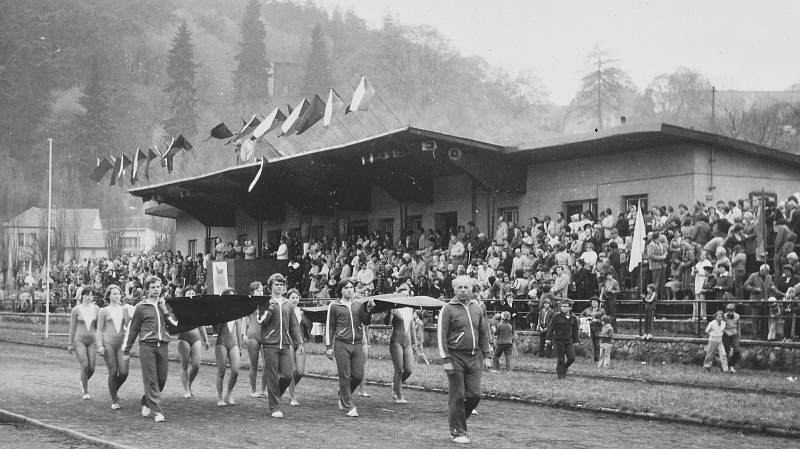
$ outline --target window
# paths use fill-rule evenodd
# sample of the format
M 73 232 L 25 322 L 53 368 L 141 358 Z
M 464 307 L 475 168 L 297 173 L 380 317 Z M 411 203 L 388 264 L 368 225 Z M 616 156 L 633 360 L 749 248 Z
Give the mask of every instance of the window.
M 758 191 L 760 192 L 752 192 L 748 195 L 751 201 L 751 204 L 756 205 L 761 203 L 759 201 L 763 198 L 768 201 L 771 201 L 777 204 L 777 194 L 772 192 L 764 192 Z
M 30 246 L 36 243 L 37 237 L 37 233 L 18 233 L 18 242 L 19 246 Z
M 210 237 L 205 239 L 205 252 L 212 255 L 212 257 L 214 253 L 215 243 L 217 238 L 215 235 L 214 237 Z
M 518 207 L 510 207 L 504 208 L 499 209 L 499 216 L 503 217 L 504 221 L 510 224 L 512 223 L 517 224 L 519 223 L 519 211 Z
M 197 241 L 196 239 L 190 239 L 192 240 L 188 240 L 187 247 L 187 256 L 192 258 L 194 257 L 196 253 Z
M 569 221 L 569 217 L 575 214 L 582 214 L 583 212 L 590 211 L 596 221 L 598 214 L 598 204 L 597 199 L 589 199 L 587 200 L 582 200 L 566 202 L 564 204 L 564 208 L 567 220 Z
M 623 197 L 624 202 L 623 205 L 625 213 L 629 211 L 631 206 L 635 206 L 640 205 L 642 212 L 647 211 L 648 207 L 648 194 L 638 194 L 636 195 L 631 195 Z
M 313 240 L 320 241 L 320 242 L 324 239 L 325 235 L 325 226 L 321 225 L 322 226 L 313 226 L 311 230 L 311 239 Z
M 381 221 L 381 231 L 385 234 L 389 233 L 390 239 L 390 240 L 393 239 L 394 227 L 394 218 L 386 218 Z
M 18 233 L 18 245 L 20 246 L 24 246 L 25 244 L 25 234 L 23 233 Z
M 123 251 L 129 251 L 138 249 L 138 237 L 121 237 L 121 245 Z
M 422 229 L 422 215 L 416 215 L 414 216 L 407 216 L 407 230 L 415 232 L 419 229 Z
M 365 220 L 361 220 L 359 221 L 351 221 L 348 226 L 349 230 L 349 235 L 352 237 L 357 237 L 361 235 L 369 235 L 368 226 L 368 222 Z

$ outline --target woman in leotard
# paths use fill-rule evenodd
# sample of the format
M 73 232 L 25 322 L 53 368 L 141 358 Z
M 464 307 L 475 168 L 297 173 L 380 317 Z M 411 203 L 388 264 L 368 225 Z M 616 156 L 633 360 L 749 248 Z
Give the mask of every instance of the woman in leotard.
M 193 395 L 191 388 L 194 380 L 198 374 L 201 360 L 202 350 L 208 350 L 209 346 L 208 337 L 204 326 L 186 331 L 179 334 L 177 348 L 181 364 L 181 380 L 184 391 L 184 398 L 191 398 Z M 195 294 L 194 288 L 188 287 L 184 293 L 185 297 L 192 298 Z
M 118 393 L 119 389 L 128 377 L 129 369 L 128 362 L 123 359 L 122 347 L 125 333 L 132 318 L 132 313 L 127 305 L 123 305 L 121 290 L 118 286 L 112 284 L 107 287 L 105 295 L 107 306 L 100 309 L 98 316 L 96 339 L 98 343 L 97 353 L 104 357 L 108 373 L 108 387 L 112 401 L 111 408 L 115 410 L 120 408 Z
M 407 400 L 402 396 L 402 383 L 411 375 L 414 363 L 414 350 L 416 342 L 416 335 L 414 323 L 414 310 L 409 307 L 390 309 L 384 321 L 386 325 L 391 324 L 393 330 L 390 339 L 390 353 L 394 368 L 392 398 L 399 404 L 406 404 Z M 398 289 L 398 294 L 410 295 L 410 290 L 405 284 Z
M 297 349 L 298 345 L 297 342 L 293 342 L 292 348 L 294 353 L 295 369 L 295 374 L 288 388 L 290 396 L 290 406 L 296 406 L 300 405 L 296 398 L 295 391 L 296 385 L 304 375 L 306 360 L 306 356 L 305 352 L 298 353 Z M 295 306 L 295 312 L 297 320 L 300 324 L 303 341 L 298 343 L 303 344 L 310 336 L 310 330 L 308 324 L 304 319 L 303 313 L 298 305 L 301 298 L 300 292 L 295 287 L 287 292 L 287 297 Z
M 262 350 L 261 339 L 261 324 L 257 322 L 258 313 L 258 309 L 249 316 L 245 320 L 247 348 L 249 359 L 249 378 L 251 389 L 250 397 L 256 398 L 259 397 L 267 397 L 266 370 L 262 375 L 261 391 L 257 392 L 257 380 L 259 357 Z M 255 281 L 250 284 L 249 288 L 251 296 L 264 296 L 263 286 L 261 282 Z
M 215 349 L 217 371 L 216 386 L 218 397 L 217 406 L 233 405 L 235 402 L 230 396 L 238 378 L 240 359 L 241 336 L 242 334 L 240 325 L 241 321 L 238 319 L 229 322 L 216 325 L 217 338 Z M 230 373 L 226 395 L 223 396 L 224 378 L 228 361 L 230 361 Z M 231 295 L 235 294 L 235 289 L 229 288 L 223 291 L 222 295 Z
M 88 381 L 93 375 L 96 364 L 97 342 L 96 337 L 99 308 L 94 302 L 94 292 L 92 288 L 85 285 L 81 292 L 81 301 L 71 310 L 70 317 L 68 352 L 76 354 L 81 367 L 81 373 L 80 378 L 82 390 L 82 399 L 91 399 L 91 395 L 88 391 Z

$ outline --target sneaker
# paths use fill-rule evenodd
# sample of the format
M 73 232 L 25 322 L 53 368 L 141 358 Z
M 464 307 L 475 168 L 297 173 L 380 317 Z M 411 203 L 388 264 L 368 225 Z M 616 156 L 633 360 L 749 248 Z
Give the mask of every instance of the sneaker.
M 471 413 L 471 415 L 478 415 L 478 411 L 475 409 L 473 409 Z
M 344 407 L 342 401 L 341 403 L 341 399 L 339 399 L 338 402 L 338 406 L 339 410 L 344 411 Z
M 351 417 L 358 417 L 359 415 L 356 407 L 351 408 L 346 414 L 346 416 Z
M 117 410 L 121 408 L 120 404 L 118 403 L 112 403 L 111 405 L 111 409 L 113 410 Z
M 220 400 L 217 401 L 217 406 L 218 406 L 222 407 L 227 405 L 225 401 L 220 399 Z
M 143 417 L 147 417 L 150 415 L 151 411 L 149 407 L 145 405 L 143 405 L 141 410 L 141 414 Z
M 283 418 L 284 416 L 282 412 L 283 411 L 277 410 L 271 414 L 271 417 L 276 418 Z
M 250 395 L 251 398 L 256 398 L 260 397 L 260 394 L 256 392 L 251 392 Z
M 294 398 L 293 397 L 290 401 L 289 405 L 292 406 L 298 406 L 301 404 Z
M 155 422 L 164 422 L 165 420 L 165 418 L 163 414 L 161 413 L 156 413 L 154 417 Z
M 729 373 L 734 374 L 736 373 L 736 369 L 733 367 L 729 367 Z
M 82 399 L 84 400 L 88 400 L 92 399 L 92 398 L 91 394 L 87 392 L 82 395 Z
M 188 391 L 184 393 L 183 397 L 188 399 L 192 397 L 192 394 Z
M 470 442 L 469 438 L 465 435 L 458 435 L 460 436 L 456 436 L 451 440 L 455 443 L 460 444 L 469 444 Z
M 395 400 L 395 402 L 398 404 L 407 404 L 408 402 L 407 400 L 403 398 L 400 398 Z
M 372 396 L 368 393 L 364 392 L 360 392 L 359 391 L 358 396 L 363 397 L 369 397 Z
M 259 393 L 258 392 L 258 397 L 262 398 L 266 398 L 268 397 L 268 393 L 264 391 Z

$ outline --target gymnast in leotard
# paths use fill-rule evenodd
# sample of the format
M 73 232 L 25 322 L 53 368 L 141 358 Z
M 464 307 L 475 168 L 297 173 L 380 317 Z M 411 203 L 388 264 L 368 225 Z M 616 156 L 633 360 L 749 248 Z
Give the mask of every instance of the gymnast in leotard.
M 392 333 L 390 339 L 390 353 L 394 368 L 392 398 L 399 404 L 406 404 L 407 402 L 402 393 L 402 384 L 411 375 L 414 363 L 414 349 L 416 345 L 416 335 L 414 323 L 414 310 L 408 307 L 390 309 L 387 313 L 384 323 L 392 326 Z M 411 292 L 407 284 L 402 284 L 398 290 L 398 294 L 410 296 Z
M 244 319 L 248 355 L 249 359 L 249 378 L 251 389 L 250 398 L 267 397 L 266 370 L 262 374 L 262 379 L 260 393 L 257 389 L 257 379 L 259 359 L 261 353 L 263 349 L 261 343 L 261 324 L 257 322 L 258 314 L 258 309 Z M 264 291 L 262 282 L 256 281 L 250 284 L 249 288 L 251 296 L 264 296 Z
M 181 382 L 184 389 L 184 398 L 191 398 L 193 395 L 191 386 L 199 371 L 202 353 L 203 349 L 207 350 L 209 347 L 208 337 L 204 325 L 181 333 L 178 336 L 178 341 L 177 348 L 181 364 Z M 183 295 L 188 298 L 195 296 L 195 289 L 188 286 Z
M 68 352 L 76 354 L 81 367 L 81 377 L 82 399 L 91 399 L 91 395 L 88 391 L 88 381 L 94 373 L 96 362 L 97 343 L 96 338 L 98 315 L 99 309 L 94 302 L 94 292 L 91 287 L 85 286 L 81 292 L 81 301 L 71 310 L 70 317 Z
M 237 319 L 236 320 L 216 325 L 217 338 L 216 342 L 215 351 L 217 370 L 216 386 L 218 397 L 217 406 L 233 405 L 235 402 L 231 396 L 232 391 L 237 381 L 240 361 L 240 348 L 242 344 L 241 339 L 241 320 Z M 230 361 L 230 374 L 226 393 L 223 398 L 224 378 L 228 361 Z M 235 294 L 235 289 L 229 288 L 222 292 L 222 295 L 231 295 Z
M 112 284 L 107 287 L 105 295 L 107 306 L 100 309 L 98 314 L 96 339 L 98 343 L 97 353 L 104 357 L 108 373 L 108 387 L 112 401 L 111 408 L 115 410 L 120 408 L 118 393 L 119 389 L 128 377 L 129 369 L 128 361 L 124 360 L 122 349 L 125 333 L 132 317 L 132 313 L 127 305 L 122 304 L 122 297 L 120 288 Z
M 295 390 L 296 385 L 304 375 L 306 360 L 306 356 L 305 352 L 298 352 L 297 349 L 299 345 L 293 342 L 292 348 L 294 353 L 295 369 L 295 374 L 288 388 L 290 396 L 290 406 L 297 406 L 301 404 L 296 400 Z M 292 288 L 287 293 L 287 299 L 295 305 L 294 311 L 301 328 L 301 334 L 303 341 L 299 342 L 302 344 L 310 337 L 310 325 L 304 318 L 303 313 L 299 306 L 301 296 L 299 292 L 296 288 Z

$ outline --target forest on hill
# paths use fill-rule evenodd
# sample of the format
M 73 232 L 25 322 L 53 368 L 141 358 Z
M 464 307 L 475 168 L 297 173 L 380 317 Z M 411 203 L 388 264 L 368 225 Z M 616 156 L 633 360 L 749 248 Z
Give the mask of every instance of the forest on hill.
M 744 94 L 720 95 L 713 114 L 711 110 L 711 82 L 701 74 L 685 67 L 659 76 L 642 91 L 632 84 L 618 63 L 599 50 L 589 55 L 587 73 L 570 105 L 558 106 L 549 103 L 547 88 L 530 72 L 511 74 L 477 57 L 462 55 L 433 27 L 404 25 L 387 16 L 379 28 L 370 28 L 354 11 L 326 10 L 309 1 L 219 0 L 3 0 L 0 7 L 0 155 L 6 163 L 0 165 L 0 219 L 5 220 L 33 205 L 46 205 L 48 138 L 53 142 L 54 206 L 59 207 L 99 207 L 105 217 L 120 217 L 139 203 L 118 186 L 110 187 L 105 179 L 99 185 L 87 177 L 100 157 L 133 155 L 137 149 L 166 148 L 173 136 L 184 135 L 195 147 L 176 156 L 174 172 L 154 166 L 140 184 L 174 179 L 235 164 L 234 146 L 208 137 L 212 127 L 223 121 L 235 132 L 254 114 L 264 116 L 278 106 L 285 114 L 303 98 L 324 98 L 333 87 L 347 103 L 363 74 L 379 93 L 372 110 L 337 119 L 333 132 L 314 129 L 306 135 L 275 141 L 275 153 L 283 154 L 336 143 L 409 124 L 418 127 L 512 145 L 564 132 L 583 132 L 597 127 L 615 126 L 624 114 L 629 122 L 657 120 L 698 127 L 784 149 L 797 149 L 798 99 L 781 93 L 766 105 Z M 521 55 L 535 67 L 536 55 Z

